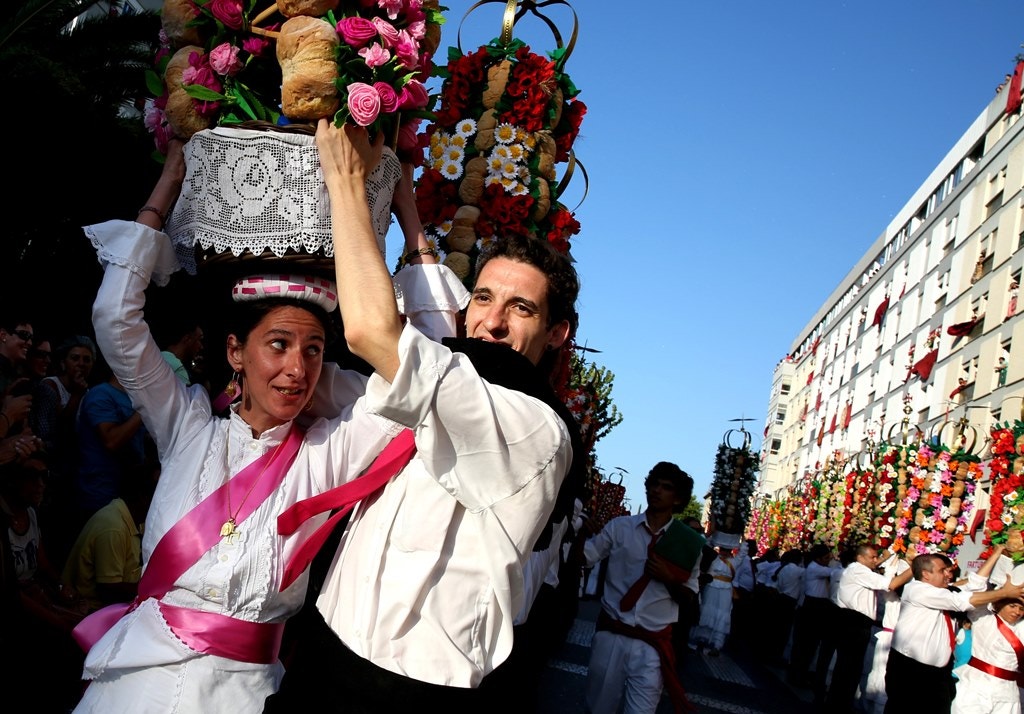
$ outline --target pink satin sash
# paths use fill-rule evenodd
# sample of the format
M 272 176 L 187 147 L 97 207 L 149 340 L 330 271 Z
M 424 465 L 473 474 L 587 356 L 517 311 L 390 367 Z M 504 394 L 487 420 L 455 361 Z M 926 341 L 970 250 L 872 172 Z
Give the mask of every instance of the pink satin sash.
M 278 534 L 291 535 L 310 517 L 330 510 L 339 509 L 304 542 L 300 546 L 286 564 L 280 590 L 286 589 L 305 570 L 328 537 L 338 521 L 354 507 L 355 503 L 380 489 L 410 461 L 416 450 L 413 432 L 406 428 L 394 438 L 377 457 L 365 473 L 358 478 L 313 497 L 295 503 L 278 516 Z
M 168 530 L 155 547 L 139 583 L 139 594 L 134 602 L 109 605 L 85 617 L 72 631 L 72 636 L 83 650 L 87 651 L 122 617 L 133 610 L 145 599 L 162 597 L 173 587 L 175 580 L 221 540 L 219 527 L 228 512 L 228 488 L 231 494 L 230 502 L 241 504 L 235 519 L 240 525 L 277 489 L 295 458 L 305 434 L 293 425 L 281 447 L 269 451 L 246 467 L 191 510 Z M 225 653 L 196 649 L 205 652 L 243 661 L 260 662 L 264 660 L 235 656 L 234 644 L 247 641 L 274 641 L 273 635 L 250 636 L 243 633 L 254 626 L 265 627 L 263 623 L 254 623 L 211 613 L 195 611 L 197 617 L 215 616 L 237 623 L 238 635 L 227 636 L 228 623 L 216 623 L 215 640 L 202 646 L 216 648 L 224 639 Z M 185 637 L 174 630 L 174 624 L 168 621 L 175 633 L 190 646 L 187 629 L 199 619 L 187 620 L 179 616 L 179 622 L 185 623 Z M 261 653 L 265 649 L 264 645 L 257 645 Z

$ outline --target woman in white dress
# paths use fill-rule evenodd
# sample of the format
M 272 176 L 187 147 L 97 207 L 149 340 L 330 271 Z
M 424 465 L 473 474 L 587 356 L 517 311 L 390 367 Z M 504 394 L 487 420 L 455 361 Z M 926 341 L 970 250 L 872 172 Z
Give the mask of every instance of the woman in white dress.
M 162 175 L 136 222 L 114 221 L 85 228 L 105 271 L 92 311 L 98 346 L 140 413 L 157 447 L 163 469 L 146 523 L 142 549 L 145 566 L 138 599 L 126 610 L 102 611 L 75 636 L 88 649 L 84 677 L 90 681 L 76 712 L 259 712 L 280 683 L 284 670 L 278 656 L 284 621 L 302 607 L 308 575 L 302 565 L 295 580 L 293 555 L 328 516 L 314 516 L 289 535 L 278 534 L 278 518 L 288 507 L 358 477 L 404 427 L 375 413 L 377 408 L 401 397 L 384 379 L 322 365 L 330 314 L 337 306 L 336 289 L 329 281 L 275 275 L 238 283 L 226 351 L 228 363 L 240 381 L 241 398 L 225 418 L 217 416 L 202 385 L 185 386 L 162 357 L 143 317 L 147 286 L 165 283 L 179 265 L 162 223 L 181 188 L 185 170 L 180 141 L 173 141 Z M 410 263 L 395 279 L 406 298 L 427 312 L 408 316 L 420 328 L 409 349 L 440 325 L 453 326 L 455 313 L 469 299 L 460 282 L 423 250 Z M 315 418 L 306 410 L 322 389 L 321 403 L 346 405 L 337 416 Z M 425 248 L 425 237 L 412 231 L 406 233 L 406 251 Z M 413 191 L 400 183 L 395 200 L 408 209 Z M 276 297 L 281 291 L 299 299 Z

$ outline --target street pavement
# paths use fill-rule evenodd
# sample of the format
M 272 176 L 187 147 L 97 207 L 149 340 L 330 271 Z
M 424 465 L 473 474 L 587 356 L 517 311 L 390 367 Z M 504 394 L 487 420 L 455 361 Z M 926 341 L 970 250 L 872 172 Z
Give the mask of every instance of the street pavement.
M 731 647 L 729 643 L 716 658 L 688 650 L 677 653 L 679 675 L 690 700 L 700 714 L 812 714 L 811 692 L 792 688 L 784 682 L 782 670 L 768 668 L 751 657 L 743 648 Z M 584 698 L 590 643 L 600 606 L 598 600 L 581 600 L 576 620 L 563 647 L 549 662 L 541 680 L 539 714 L 573 714 L 584 711 Z M 656 714 L 673 714 L 672 706 L 665 693 Z

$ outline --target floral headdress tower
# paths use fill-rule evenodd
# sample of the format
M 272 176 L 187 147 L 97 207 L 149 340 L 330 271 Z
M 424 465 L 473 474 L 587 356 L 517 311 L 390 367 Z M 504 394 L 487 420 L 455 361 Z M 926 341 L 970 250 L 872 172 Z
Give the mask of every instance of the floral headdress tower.
M 751 512 L 751 501 L 759 468 L 757 455 L 750 450 L 751 434 L 742 427 L 737 430 L 730 430 L 726 432 L 716 454 L 714 474 L 710 492 L 710 542 L 716 546 L 733 549 L 738 547 Z M 731 443 L 738 440 L 738 444 Z
M 1015 563 L 1024 562 L 1024 406 L 1022 406 L 1022 414 L 1020 419 L 995 425 L 991 432 L 990 460 L 989 465 L 992 482 L 988 513 L 986 517 L 984 544 L 989 547 L 983 555 L 988 556 L 992 545 L 1004 545 L 1008 553 Z
M 563 0 L 481 0 L 473 9 L 491 1 L 505 4 L 501 36 L 469 53 L 450 47 L 447 67 L 437 69 L 444 80 L 435 121 L 428 130 L 430 138 L 426 163 L 417 185 L 417 204 L 428 238 L 448 266 L 469 286 L 473 284 L 475 260 L 484 242 L 513 232 L 549 242 L 562 252 L 568 254 L 570 238 L 581 230 L 574 215 L 560 200 L 575 169 L 585 174 L 572 151 L 587 107 L 576 98 L 579 92 L 563 69 L 576 39 L 576 17 L 570 42 L 564 47 L 555 25 L 537 10 L 539 6 L 559 4 L 570 8 Z M 558 48 L 543 58 L 512 35 L 516 20 L 528 11 L 540 17 L 554 33 Z M 559 178 L 558 164 L 568 166 Z
M 965 419 L 956 424 L 944 420 L 928 438 L 914 427 L 909 427 L 909 415 L 914 411 L 908 397 L 905 401 L 902 437 L 894 435 L 895 426 L 890 431 L 887 441 L 880 446 L 877 467 L 878 483 L 892 485 L 888 497 L 893 504 L 894 535 L 891 548 L 897 554 L 913 549 L 919 554 L 940 553 L 955 558 L 968 530 L 975 503 L 975 489 L 981 477 L 980 459 L 974 452 L 977 436 Z M 946 445 L 942 440 L 947 428 L 953 428 L 953 443 Z
M 429 75 L 443 20 L 436 0 L 277 0 L 264 7 L 255 0 L 166 0 L 162 12 L 161 50 L 147 81 L 156 98 L 147 109 L 146 122 L 161 152 L 172 134 L 186 139 L 187 179 L 167 226 L 186 269 L 256 258 L 263 262 L 299 261 L 302 267 L 332 271 L 329 207 L 312 133 L 319 118 L 330 118 L 337 124 L 352 123 L 386 135 L 388 150 L 368 183 L 368 194 L 381 251 L 390 220 L 390 201 L 401 170 L 396 153 L 414 152 L 422 146 L 417 134 L 421 120 L 428 117 L 430 99 L 423 80 Z

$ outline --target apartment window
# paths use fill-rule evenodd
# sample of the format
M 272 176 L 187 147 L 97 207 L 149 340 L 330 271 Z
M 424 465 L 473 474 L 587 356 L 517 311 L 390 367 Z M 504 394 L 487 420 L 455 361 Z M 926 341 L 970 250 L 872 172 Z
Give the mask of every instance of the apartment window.
M 771 440 L 770 454 L 774 455 L 778 454 L 781 447 L 781 439 L 775 438 Z
M 775 417 L 775 424 L 780 425 L 784 423 L 786 415 L 786 410 L 777 410 Z
M 787 382 L 783 382 L 780 388 L 780 392 L 782 395 L 786 395 L 790 394 L 791 388 L 791 384 Z

